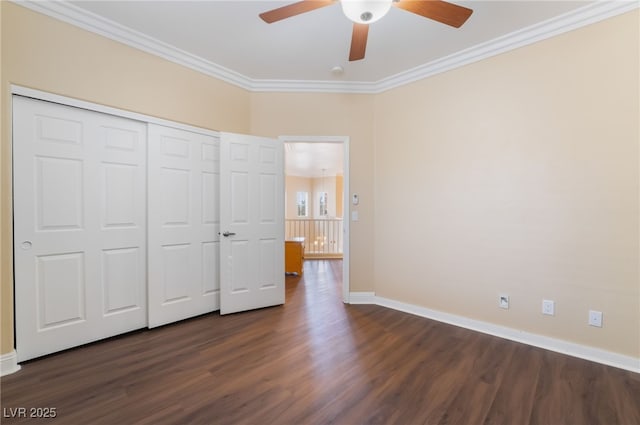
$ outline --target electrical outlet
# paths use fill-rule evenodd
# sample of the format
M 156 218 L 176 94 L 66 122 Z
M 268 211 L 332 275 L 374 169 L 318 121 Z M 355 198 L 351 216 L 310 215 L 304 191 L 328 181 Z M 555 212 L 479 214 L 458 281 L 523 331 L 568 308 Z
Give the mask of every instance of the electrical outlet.
M 603 316 L 602 312 L 593 310 L 589 310 L 589 318 L 588 322 L 590 326 L 601 327 L 602 327 L 602 316 Z
M 508 309 L 509 307 L 509 296 L 505 294 L 500 294 L 499 297 L 499 307 L 504 309 Z
M 555 304 L 553 300 L 543 300 L 542 303 L 542 313 L 545 315 L 555 315 Z

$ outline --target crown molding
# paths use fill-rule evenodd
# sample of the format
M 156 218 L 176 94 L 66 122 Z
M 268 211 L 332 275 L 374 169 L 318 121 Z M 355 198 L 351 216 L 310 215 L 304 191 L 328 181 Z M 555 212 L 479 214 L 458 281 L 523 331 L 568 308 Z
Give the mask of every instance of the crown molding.
M 377 84 L 370 82 L 348 81 L 334 81 L 290 80 L 253 80 L 250 90 L 256 92 L 311 92 L 334 93 L 367 94 L 377 93 Z
M 15 3 L 58 20 L 62 21 L 129 46 L 160 57 L 167 60 L 221 80 L 248 90 L 251 90 L 252 80 L 239 73 L 177 48 L 169 44 L 85 10 L 63 0 L 11 0 Z
M 404 85 L 475 62 L 544 40 L 636 9 L 640 4 L 637 0 L 602 0 L 567 13 L 480 44 L 445 57 L 383 79 L 376 82 L 376 94 Z
M 601 0 L 573 11 L 458 52 L 374 82 L 350 81 L 276 80 L 262 79 L 252 79 L 237 72 L 201 58 L 161 41 L 94 14 L 65 1 L 41 0 L 12 0 L 19 5 L 154 55 L 253 92 L 312 92 L 333 93 L 376 94 L 506 52 L 538 42 L 639 8 L 640 4 L 637 0 Z

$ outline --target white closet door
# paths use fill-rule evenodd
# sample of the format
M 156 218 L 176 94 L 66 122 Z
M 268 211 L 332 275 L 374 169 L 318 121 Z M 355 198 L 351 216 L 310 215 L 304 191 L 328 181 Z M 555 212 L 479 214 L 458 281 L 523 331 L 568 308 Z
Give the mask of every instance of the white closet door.
M 145 290 L 146 228 L 145 192 L 146 165 L 146 125 L 140 122 L 42 101 L 13 96 L 14 242 L 17 358 L 21 361 L 143 327 L 147 319 Z
M 223 234 L 221 250 L 222 270 L 221 314 L 231 313 L 276 305 L 285 304 L 284 242 L 284 158 L 282 141 L 252 136 L 221 133 L 221 227 Z
M 148 272 L 149 328 L 220 309 L 219 287 L 219 141 L 214 137 L 184 130 L 149 124 L 149 247 Z

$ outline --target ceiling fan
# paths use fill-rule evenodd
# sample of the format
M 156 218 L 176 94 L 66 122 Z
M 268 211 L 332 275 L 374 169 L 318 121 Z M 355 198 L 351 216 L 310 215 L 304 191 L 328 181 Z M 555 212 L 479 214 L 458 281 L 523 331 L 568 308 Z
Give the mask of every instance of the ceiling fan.
M 353 27 L 349 61 L 355 61 L 363 59 L 365 55 L 369 25 L 383 17 L 390 9 L 392 5 L 396 7 L 456 28 L 462 26 L 473 12 L 471 9 L 453 4 L 442 0 L 340 0 L 344 14 L 354 22 Z M 294 16 L 335 4 L 339 0 L 303 0 L 259 14 L 266 23 L 273 23 Z

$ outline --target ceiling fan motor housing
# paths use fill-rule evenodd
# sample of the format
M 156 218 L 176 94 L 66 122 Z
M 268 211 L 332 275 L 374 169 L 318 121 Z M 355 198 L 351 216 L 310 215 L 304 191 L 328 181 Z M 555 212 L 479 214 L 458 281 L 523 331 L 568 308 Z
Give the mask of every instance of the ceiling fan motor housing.
M 341 4 L 344 14 L 351 20 L 356 23 L 363 24 L 369 24 L 375 22 L 383 17 L 389 10 L 391 6 L 392 0 L 341 0 Z

